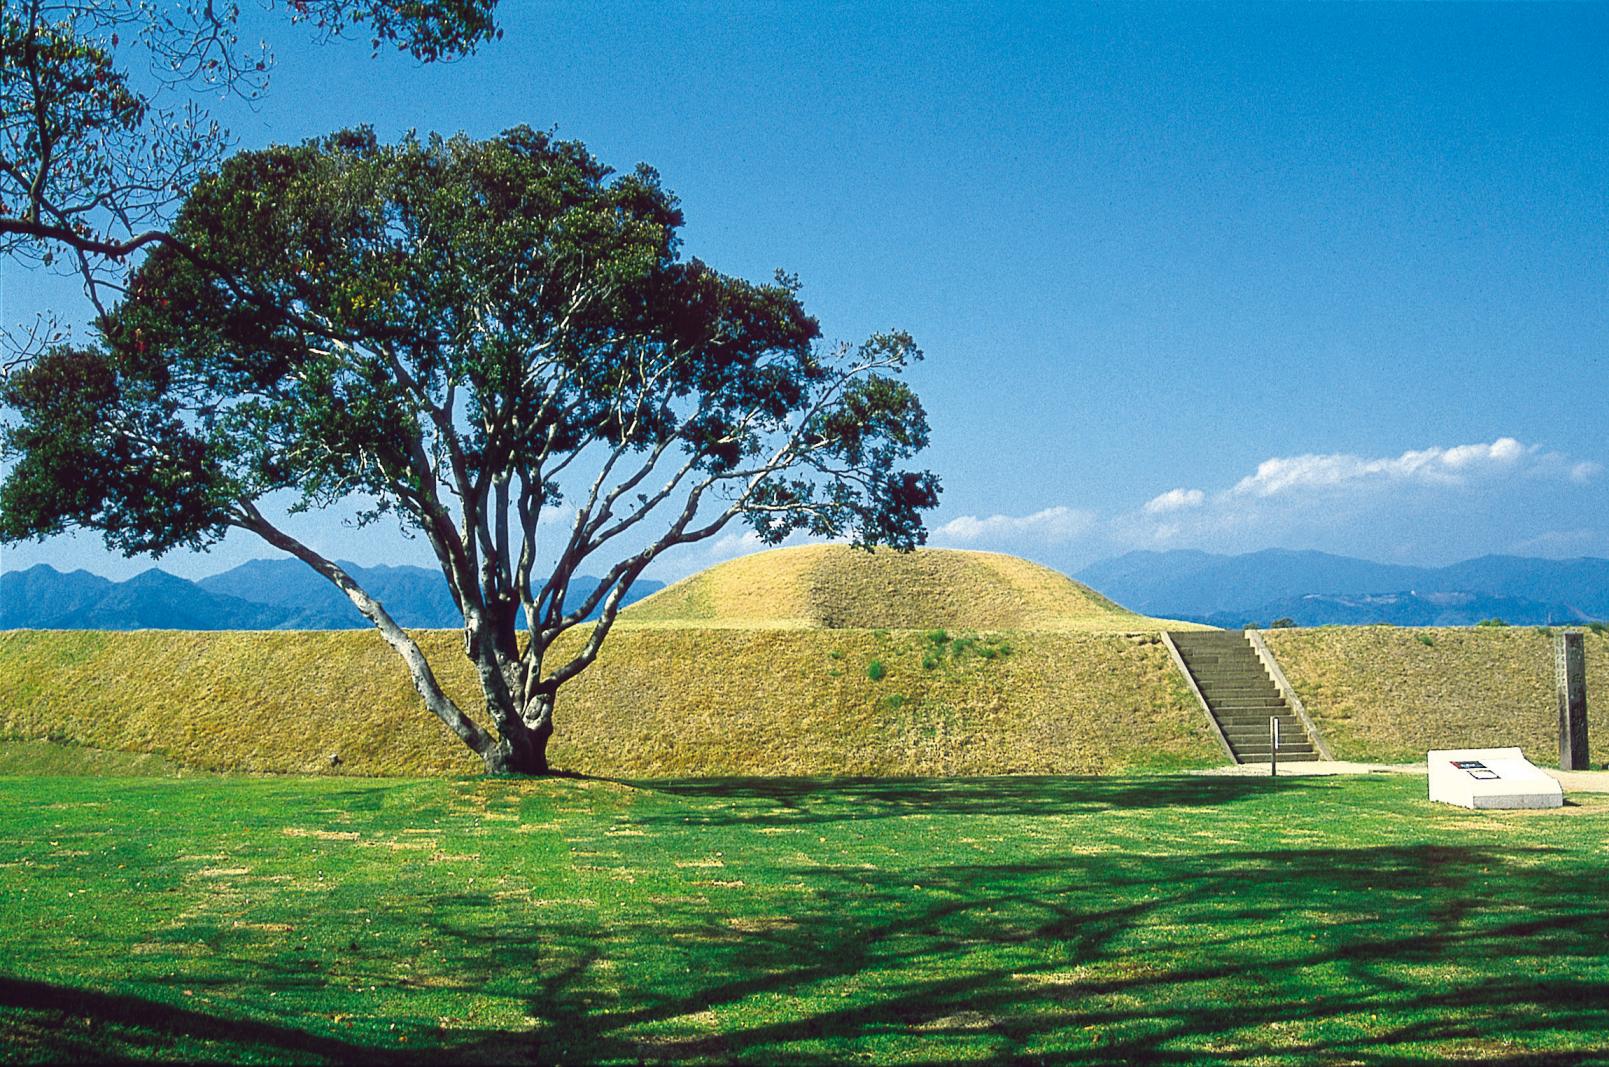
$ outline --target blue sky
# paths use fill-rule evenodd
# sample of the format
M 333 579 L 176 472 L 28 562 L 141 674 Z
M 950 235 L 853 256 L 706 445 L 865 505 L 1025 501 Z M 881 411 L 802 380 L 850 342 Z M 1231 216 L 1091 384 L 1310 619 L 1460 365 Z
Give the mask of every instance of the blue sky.
M 929 356 L 912 377 L 934 424 L 930 465 L 946 485 L 932 543 L 1015 552 L 1067 569 L 1133 548 L 1311 548 L 1427 565 L 1495 551 L 1554 556 L 1609 555 L 1609 450 L 1604 433 L 1609 366 L 1609 6 L 1367 6 L 548 4 L 504 1 L 505 38 L 468 61 L 428 68 L 354 44 L 307 45 L 296 31 L 265 21 L 280 60 L 268 99 L 256 109 L 218 108 L 246 147 L 368 122 L 389 138 L 411 129 L 491 135 L 515 123 L 558 127 L 619 168 L 649 161 L 685 203 L 685 250 L 728 272 L 763 279 L 779 266 L 798 273 L 829 338 L 857 339 L 891 325 L 911 330 Z M 323 516 L 297 527 L 322 550 L 361 562 L 429 562 L 423 546 Z M 122 577 L 142 569 L 81 536 L 3 549 L 6 569 L 43 561 Z M 4 264 L 4 320 L 17 323 L 41 308 L 77 309 L 74 285 Z M 163 567 L 198 576 L 271 551 L 234 537 L 209 557 L 166 556 Z M 735 536 L 666 561 L 667 578 L 749 547 Z

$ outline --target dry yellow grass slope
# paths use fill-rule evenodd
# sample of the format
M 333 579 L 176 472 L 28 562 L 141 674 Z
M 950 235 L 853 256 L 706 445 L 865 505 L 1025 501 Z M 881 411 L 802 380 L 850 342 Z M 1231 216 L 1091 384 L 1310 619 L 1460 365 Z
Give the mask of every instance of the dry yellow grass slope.
M 1429 749 L 1520 746 L 1536 762 L 1557 765 L 1557 723 L 1551 634 L 1530 628 L 1411 629 L 1377 626 L 1265 631 L 1265 639 L 1338 758 L 1390 761 L 1422 761 Z M 1600 765 L 1609 746 L 1609 638 L 1600 632 L 1585 634 L 1590 743 Z
M 17 631 L 0 634 L 0 733 L 13 738 L 51 738 L 82 746 L 159 754 L 181 765 L 214 770 L 318 772 L 332 769 L 330 755 L 341 755 L 339 769 L 371 774 L 473 772 L 480 766 L 467 750 L 455 750 L 450 736 L 412 693 L 397 655 L 370 631 L 304 633 L 139 631 L 134 633 Z M 420 635 L 428 653 L 458 697 L 469 698 L 471 678 L 455 633 L 433 632 Z
M 1211 764 L 1219 758 L 1199 712 L 1155 638 L 1117 634 L 1045 633 L 971 637 L 923 632 L 643 629 L 614 633 L 600 661 L 561 694 L 553 756 L 561 768 L 602 776 L 833 774 L 891 775 L 1112 772 L 1137 768 Z M 0 632 L 0 735 L 159 755 L 179 765 L 212 770 L 385 774 L 476 773 L 480 765 L 423 709 L 393 653 L 372 633 L 64 633 Z M 452 632 L 419 635 L 448 689 L 473 708 L 474 679 Z
M 940 550 L 868 555 L 838 545 L 758 553 L 717 567 L 644 600 L 624 614 L 597 664 L 562 692 L 552 756 L 560 767 L 599 776 L 1096 773 L 1220 762 L 1204 720 L 1154 633 L 1163 622 L 1134 614 L 1056 572 L 1009 556 Z M 0 738 L 158 756 L 177 766 L 215 770 L 379 774 L 477 773 L 481 766 L 423 709 L 395 655 L 372 633 L 19 632 L 0 633 Z M 1518 744 L 1544 762 L 1556 752 L 1549 638 L 1530 629 L 1408 630 L 1380 627 L 1274 631 L 1266 637 L 1338 757 L 1414 761 L 1432 747 Z M 477 707 L 477 690 L 456 632 L 419 635 L 445 686 L 466 708 Z M 1609 638 L 1587 636 L 1592 737 L 1600 752 L 1609 736 Z M 6 757 L 18 766 L 50 764 L 31 748 Z
M 837 545 L 763 552 L 713 568 L 630 608 L 596 664 L 562 692 L 553 758 L 562 767 L 594 775 L 1086 773 L 1212 762 L 1217 758 L 1202 721 L 1153 633 L 1165 624 L 1130 612 L 1052 570 L 1004 555 L 940 550 L 868 554 Z M 422 708 L 393 654 L 371 633 L 20 633 L 0 634 L 0 736 L 160 755 L 184 766 L 222 770 L 405 774 L 475 772 L 480 767 Z M 467 709 L 478 705 L 472 676 L 455 633 L 433 632 L 420 637 L 444 684 Z
M 813 545 L 755 553 L 714 567 L 668 587 L 625 610 L 620 617 L 625 625 L 755 629 L 919 629 L 941 627 L 978 631 L 1128 631 L 1200 628 L 1138 615 L 1052 569 L 1006 554 L 924 548 L 907 554 L 884 549 L 871 554 L 842 545 Z
M 553 756 L 565 768 L 596 775 L 1093 773 L 1220 761 L 1204 722 L 1164 652 L 1149 635 L 1065 632 L 973 634 L 897 630 L 703 629 L 646 626 L 614 633 L 599 662 L 562 693 Z M 423 709 L 393 653 L 372 633 L 77 633 L 0 632 L 0 738 L 57 741 L 116 752 L 157 754 L 176 765 L 213 770 L 381 774 L 477 773 L 481 767 Z M 1265 636 L 1338 757 L 1369 760 L 1421 760 L 1428 748 L 1518 744 L 1541 763 L 1556 758 L 1550 638 L 1529 629 L 1406 630 L 1374 627 L 1271 631 Z M 1591 740 L 1598 754 L 1609 740 L 1609 637 L 1586 636 Z M 429 632 L 420 638 L 453 695 L 473 709 L 476 689 L 455 632 Z M 40 764 L 33 752 L 17 766 Z

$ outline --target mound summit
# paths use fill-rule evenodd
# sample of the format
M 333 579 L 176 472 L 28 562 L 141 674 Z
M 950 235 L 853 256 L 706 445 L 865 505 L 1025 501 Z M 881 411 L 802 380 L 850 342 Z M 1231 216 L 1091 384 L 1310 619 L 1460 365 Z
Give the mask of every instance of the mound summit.
M 1164 621 L 1134 613 L 1051 568 L 1005 554 L 927 548 L 905 554 L 886 549 L 870 552 L 841 545 L 812 545 L 759 552 L 709 568 L 651 595 L 621 613 L 621 623 L 640 626 L 757 629 L 918 629 L 938 627 L 987 631 L 1129 631 L 1162 629 Z

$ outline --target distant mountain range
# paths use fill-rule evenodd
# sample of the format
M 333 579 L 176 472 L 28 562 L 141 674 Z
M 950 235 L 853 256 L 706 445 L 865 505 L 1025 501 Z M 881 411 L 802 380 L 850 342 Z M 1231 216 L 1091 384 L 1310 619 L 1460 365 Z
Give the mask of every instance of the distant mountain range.
M 1609 559 L 1552 560 L 1492 555 L 1437 568 L 1385 564 L 1313 551 L 1269 550 L 1239 555 L 1218 555 L 1191 550 L 1136 551 L 1089 566 L 1074 577 L 1133 610 L 1152 615 L 1232 626 L 1287 618 L 1299 625 L 1388 623 L 1398 625 L 1467 625 L 1497 617 L 1511 624 L 1554 625 L 1609 619 Z
M 1377 563 L 1318 552 L 1273 550 L 1233 556 L 1183 550 L 1131 553 L 1089 566 L 1074 577 L 1128 608 L 1145 614 L 1232 627 L 1287 619 L 1304 626 L 1332 624 L 1469 625 L 1494 617 L 1516 625 L 1559 625 L 1609 618 L 1609 559 L 1554 560 L 1491 555 L 1436 569 Z M 331 584 L 296 559 L 251 561 L 226 572 L 193 582 L 154 568 L 120 583 L 81 570 L 63 574 L 46 564 L 0 575 L 0 629 L 354 629 L 370 625 Z M 455 629 L 463 624 L 440 573 L 411 565 L 365 567 L 341 564 L 406 627 Z M 662 588 L 664 583 L 639 579 L 626 598 L 628 604 Z M 570 589 L 571 605 L 595 589 L 598 578 L 580 577 Z
M 1572 612 L 1567 606 L 1548 604 L 1523 598 L 1466 593 L 1428 593 L 1404 592 L 1379 594 L 1314 594 L 1272 602 L 1250 610 L 1217 612 L 1188 619 L 1226 628 L 1265 627 L 1276 621 L 1287 620 L 1298 626 L 1388 624 L 1402 626 L 1469 626 L 1492 618 L 1516 625 L 1567 625 L 1592 621 L 1586 616 Z
M 118 630 L 147 629 L 212 630 L 356 629 L 371 625 L 336 588 L 297 559 L 253 560 L 229 571 L 193 582 L 154 568 L 120 583 L 81 570 L 63 573 L 46 564 L 0 575 L 0 628 Z M 363 567 L 342 561 L 343 568 L 380 601 L 401 625 L 416 628 L 457 628 L 463 625 L 441 573 L 412 566 Z M 599 578 L 579 577 L 573 581 L 566 603 L 577 604 L 596 588 Z M 662 588 L 662 582 L 638 580 L 625 597 L 627 604 Z

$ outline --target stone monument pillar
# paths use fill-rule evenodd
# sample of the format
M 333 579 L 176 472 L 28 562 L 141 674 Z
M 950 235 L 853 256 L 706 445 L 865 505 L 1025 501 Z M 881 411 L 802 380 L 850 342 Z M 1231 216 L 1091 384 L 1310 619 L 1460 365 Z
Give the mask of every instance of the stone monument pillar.
M 1564 770 L 1589 770 L 1587 735 L 1585 670 L 1583 636 L 1580 632 L 1562 632 L 1555 636 L 1555 671 L 1559 725 L 1559 767 Z

